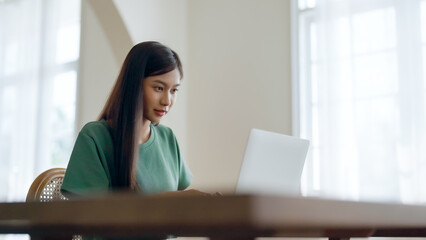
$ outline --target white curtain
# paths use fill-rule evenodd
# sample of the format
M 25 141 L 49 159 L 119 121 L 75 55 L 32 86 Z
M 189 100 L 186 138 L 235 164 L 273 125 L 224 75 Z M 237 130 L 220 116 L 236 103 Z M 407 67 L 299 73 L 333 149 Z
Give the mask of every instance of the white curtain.
M 66 167 L 74 138 L 74 129 L 77 71 L 79 52 L 80 20 L 80 0 L 2 0 L 0 4 L 0 201 L 24 201 L 30 185 L 37 175 L 51 167 Z
M 303 177 L 303 190 L 305 195 L 314 195 L 356 200 L 391 201 L 410 203 L 426 203 L 426 120 L 425 116 L 426 70 L 426 0 L 300 0 L 295 6 L 295 21 L 299 23 L 295 33 L 297 37 L 297 72 L 295 80 L 299 87 L 295 93 L 298 97 L 298 131 L 300 136 L 311 139 L 312 146 Z

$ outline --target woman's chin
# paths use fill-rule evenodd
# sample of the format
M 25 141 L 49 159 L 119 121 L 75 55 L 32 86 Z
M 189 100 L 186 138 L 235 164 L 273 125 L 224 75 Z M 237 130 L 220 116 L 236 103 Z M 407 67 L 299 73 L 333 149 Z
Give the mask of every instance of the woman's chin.
M 162 119 L 148 119 L 150 122 L 151 123 L 155 125 L 156 125 L 160 124 L 160 120 Z

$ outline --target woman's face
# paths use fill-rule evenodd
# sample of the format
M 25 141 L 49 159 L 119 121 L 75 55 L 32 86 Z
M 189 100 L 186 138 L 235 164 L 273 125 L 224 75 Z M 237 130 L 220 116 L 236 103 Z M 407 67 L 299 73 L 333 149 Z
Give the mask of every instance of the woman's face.
M 144 120 L 148 120 L 154 123 L 159 123 L 162 117 L 166 115 L 173 105 L 176 99 L 178 89 L 180 85 L 180 74 L 178 69 L 174 69 L 174 70 L 164 74 L 149 77 L 145 78 L 144 83 L 143 116 Z

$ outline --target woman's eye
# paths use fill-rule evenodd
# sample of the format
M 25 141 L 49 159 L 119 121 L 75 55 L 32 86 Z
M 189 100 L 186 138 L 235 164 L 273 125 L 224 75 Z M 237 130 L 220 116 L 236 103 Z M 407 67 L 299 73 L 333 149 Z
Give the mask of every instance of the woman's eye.
M 174 93 L 176 93 L 180 90 L 178 89 L 173 89 L 172 92 Z
M 162 91 L 163 89 L 163 87 L 161 87 L 157 86 L 159 87 L 155 87 L 153 88 L 157 91 Z

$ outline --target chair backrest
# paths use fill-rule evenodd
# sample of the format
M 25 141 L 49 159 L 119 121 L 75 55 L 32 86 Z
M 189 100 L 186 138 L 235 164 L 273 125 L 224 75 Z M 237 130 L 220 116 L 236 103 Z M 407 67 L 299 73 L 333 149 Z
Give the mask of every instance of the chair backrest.
M 53 168 L 48 170 L 47 170 L 39 175 L 34 181 L 31 186 L 28 192 L 26 200 L 27 202 L 31 201 L 46 202 L 61 200 L 68 200 L 61 194 L 60 189 L 62 184 L 66 169 L 64 168 Z
M 39 175 L 33 182 L 28 192 L 26 200 L 28 202 L 32 201 L 43 202 L 48 202 L 60 200 L 69 200 L 61 194 L 60 190 L 66 170 L 65 168 L 53 168 L 48 170 L 47 170 Z M 71 240 L 82 240 L 82 235 L 73 235 Z

